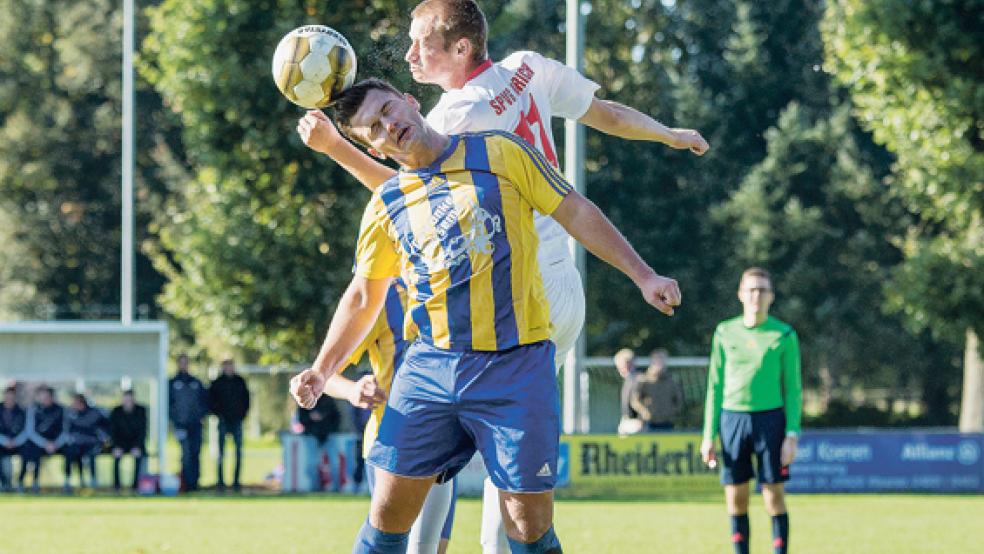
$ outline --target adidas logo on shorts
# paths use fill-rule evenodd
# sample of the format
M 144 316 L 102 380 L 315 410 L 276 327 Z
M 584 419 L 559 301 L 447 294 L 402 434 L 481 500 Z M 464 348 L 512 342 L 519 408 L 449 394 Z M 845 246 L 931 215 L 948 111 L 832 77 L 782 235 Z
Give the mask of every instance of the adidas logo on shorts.
M 549 477 L 553 475 L 550 468 L 549 463 L 545 463 L 542 467 L 536 474 L 537 477 Z

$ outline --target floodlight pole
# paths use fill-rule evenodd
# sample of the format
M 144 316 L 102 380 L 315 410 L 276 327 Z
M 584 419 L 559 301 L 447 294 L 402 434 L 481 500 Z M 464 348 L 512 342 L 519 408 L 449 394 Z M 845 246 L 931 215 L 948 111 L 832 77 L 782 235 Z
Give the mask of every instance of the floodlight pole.
M 563 395 L 564 400 L 563 429 L 565 433 L 589 432 L 587 385 L 587 379 L 582 385 L 583 362 L 585 355 L 585 334 L 583 329 L 573 348 L 568 354 L 564 364 Z M 591 10 L 591 3 L 578 0 L 567 0 L 566 21 L 566 64 L 580 72 L 583 71 L 583 29 L 585 17 Z M 567 119 L 565 123 L 565 177 L 579 193 L 584 194 L 584 127 L 574 120 Z M 577 269 L 582 277 L 582 282 L 586 282 L 584 249 L 572 238 L 569 243 Z
M 134 250 L 134 211 L 133 202 L 134 180 L 134 148 L 135 144 L 134 111 L 135 106 L 133 57 L 134 53 L 134 0 L 123 0 L 123 15 L 122 106 L 122 193 L 121 292 L 120 318 L 122 324 L 129 325 L 133 322 L 134 308 L 135 255 Z

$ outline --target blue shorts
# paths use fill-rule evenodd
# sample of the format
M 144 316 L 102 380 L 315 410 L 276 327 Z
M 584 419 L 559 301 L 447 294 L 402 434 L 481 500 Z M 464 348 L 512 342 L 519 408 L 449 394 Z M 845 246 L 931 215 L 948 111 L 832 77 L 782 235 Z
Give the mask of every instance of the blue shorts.
M 457 474 L 477 451 L 481 453 L 492 482 L 500 489 L 512 492 L 541 492 L 553 489 L 556 481 L 560 428 L 559 393 L 555 376 L 553 342 L 545 341 L 496 352 L 474 351 L 458 352 L 439 349 L 419 340 L 409 346 L 402 364 L 396 372 L 377 438 L 370 451 L 367 463 L 394 474 L 409 477 L 436 477 L 442 483 Z
M 747 483 L 754 475 L 752 458 L 755 458 L 758 483 L 775 484 L 789 481 L 789 467 L 781 465 L 781 449 L 785 436 L 785 417 L 783 408 L 759 412 L 737 412 L 722 410 L 720 424 L 722 459 L 721 483 L 726 485 Z

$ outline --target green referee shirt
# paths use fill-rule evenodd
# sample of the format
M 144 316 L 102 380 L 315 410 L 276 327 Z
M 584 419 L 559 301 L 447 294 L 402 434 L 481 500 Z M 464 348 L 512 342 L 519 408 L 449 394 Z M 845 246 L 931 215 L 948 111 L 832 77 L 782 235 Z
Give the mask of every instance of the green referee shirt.
M 756 412 L 784 407 L 787 432 L 799 433 L 802 406 L 801 361 L 797 335 L 791 326 L 771 316 L 758 326 L 747 328 L 741 316 L 719 323 L 713 336 L 708 378 L 703 435 L 705 440 L 714 440 L 718 432 L 721 410 L 744 412 Z

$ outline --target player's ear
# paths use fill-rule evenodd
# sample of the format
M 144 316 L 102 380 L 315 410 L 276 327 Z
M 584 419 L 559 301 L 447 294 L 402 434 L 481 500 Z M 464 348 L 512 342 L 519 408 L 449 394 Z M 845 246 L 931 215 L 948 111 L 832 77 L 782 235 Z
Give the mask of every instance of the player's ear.
M 415 97 L 408 93 L 404 93 L 405 99 L 413 106 L 415 110 L 420 111 L 421 106 Z
M 459 38 L 456 42 L 454 46 L 454 50 L 457 55 L 462 56 L 469 54 L 471 50 L 471 44 L 469 40 L 465 38 Z

